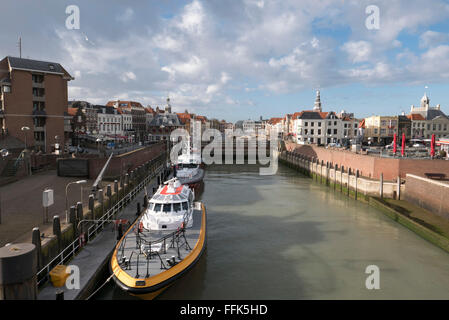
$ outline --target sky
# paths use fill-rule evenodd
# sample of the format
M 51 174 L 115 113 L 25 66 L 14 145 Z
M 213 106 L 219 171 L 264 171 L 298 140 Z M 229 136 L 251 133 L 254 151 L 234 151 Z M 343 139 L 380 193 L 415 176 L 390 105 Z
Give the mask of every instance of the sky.
M 431 105 L 440 104 L 443 111 L 449 114 L 449 2 L 441 0 L 368 0 L 172 0 L 86 0 L 78 1 L 52 0 L 3 0 L 0 15 L 0 58 L 19 55 L 18 37 L 22 37 L 22 57 L 60 63 L 76 79 L 69 82 L 69 100 L 85 100 L 99 105 L 115 99 L 138 101 L 145 105 L 164 107 L 167 96 L 171 99 L 172 109 L 177 112 L 186 111 L 234 122 L 238 120 L 277 117 L 314 107 L 315 91 L 320 89 L 323 111 L 348 111 L 360 118 L 372 115 L 392 115 L 410 111 L 410 106 L 419 104 L 425 91 L 430 98 Z M 66 20 L 74 22 L 72 12 L 66 13 L 66 7 L 75 4 L 79 9 L 79 29 L 67 28 Z

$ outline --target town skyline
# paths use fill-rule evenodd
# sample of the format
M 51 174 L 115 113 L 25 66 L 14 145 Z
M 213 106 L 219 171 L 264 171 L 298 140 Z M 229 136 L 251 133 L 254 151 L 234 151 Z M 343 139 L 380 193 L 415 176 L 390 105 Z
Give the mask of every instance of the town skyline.
M 423 7 L 419 1 L 391 3 L 386 1 L 366 2 L 341 2 L 285 1 L 281 3 L 269 1 L 236 1 L 225 5 L 219 1 L 175 1 L 167 3 L 121 2 L 111 6 L 105 1 L 89 2 L 85 1 L 28 3 L 28 10 L 21 10 L 21 4 L 7 0 L 0 21 L 4 30 L 15 23 L 11 19 L 25 21 L 12 32 L 2 34 L 1 56 L 19 56 L 18 37 L 22 39 L 22 57 L 36 60 L 61 62 L 75 79 L 69 85 L 69 100 L 83 100 L 98 104 L 117 99 L 139 101 L 144 105 L 163 106 L 167 95 L 172 99 L 174 111 L 183 113 L 186 108 L 190 112 L 234 122 L 239 120 L 277 117 L 309 108 L 313 104 L 314 94 L 317 89 L 321 90 L 324 109 L 338 112 L 343 109 L 361 118 L 377 114 L 394 115 L 408 112 L 412 104 L 417 104 L 425 91 L 433 103 L 438 104 L 446 111 L 449 99 L 446 93 L 449 76 L 449 37 L 448 28 L 449 6 L 443 1 L 435 0 Z M 70 14 L 65 10 L 70 4 L 79 7 L 80 29 L 67 29 L 66 21 Z M 372 13 L 367 9 L 371 4 L 379 8 L 379 28 L 369 29 L 366 24 Z M 46 10 L 46 18 L 41 21 L 42 28 L 36 29 L 33 25 L 32 15 L 41 8 Z

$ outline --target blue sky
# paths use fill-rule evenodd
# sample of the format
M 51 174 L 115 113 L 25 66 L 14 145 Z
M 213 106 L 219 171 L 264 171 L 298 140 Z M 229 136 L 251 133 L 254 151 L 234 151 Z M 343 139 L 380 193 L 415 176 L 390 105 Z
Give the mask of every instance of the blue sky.
M 102 105 L 112 99 L 132 99 L 153 107 L 162 106 L 169 93 L 175 111 L 188 111 L 234 122 L 241 119 L 278 117 L 313 107 L 316 89 L 320 88 L 324 111 L 353 111 L 358 118 L 376 114 L 397 114 L 409 111 L 411 103 L 417 105 L 425 91 L 430 97 L 432 105 L 441 104 L 443 112 L 449 112 L 449 3 L 442 0 L 398 0 L 394 1 L 334 0 L 240 0 L 137 1 L 101 0 L 94 1 L 3 0 L 0 15 L 0 29 L 9 31 L 0 33 L 0 56 L 18 55 L 17 38 L 21 35 L 23 43 L 23 57 L 60 62 L 76 79 L 69 84 L 69 98 L 85 100 Z M 68 16 L 65 12 L 67 5 L 77 5 L 80 10 L 80 30 L 67 30 L 65 23 Z M 379 29 L 369 30 L 365 23 L 369 15 L 365 10 L 370 4 L 379 7 Z

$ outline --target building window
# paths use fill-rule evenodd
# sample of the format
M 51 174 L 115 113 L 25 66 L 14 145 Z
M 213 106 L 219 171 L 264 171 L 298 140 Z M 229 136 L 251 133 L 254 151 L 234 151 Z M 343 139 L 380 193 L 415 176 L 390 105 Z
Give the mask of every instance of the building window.
M 338 130 L 336 129 L 334 129 L 334 134 L 337 134 Z
M 314 122 L 311 122 L 311 126 L 313 127 L 314 126 Z
M 321 135 L 321 129 L 318 129 L 318 135 Z
M 318 122 L 318 126 L 321 127 L 321 122 Z

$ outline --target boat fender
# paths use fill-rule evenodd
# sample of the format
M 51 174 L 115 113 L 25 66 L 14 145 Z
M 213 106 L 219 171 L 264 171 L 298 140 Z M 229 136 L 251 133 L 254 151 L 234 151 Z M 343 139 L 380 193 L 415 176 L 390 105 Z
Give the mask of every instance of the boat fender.
M 138 232 L 141 233 L 143 232 L 143 223 L 141 220 L 139 224 Z

